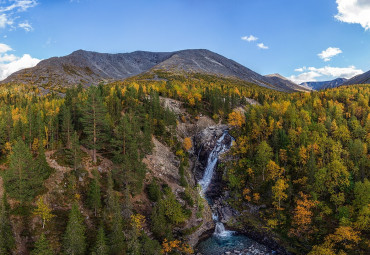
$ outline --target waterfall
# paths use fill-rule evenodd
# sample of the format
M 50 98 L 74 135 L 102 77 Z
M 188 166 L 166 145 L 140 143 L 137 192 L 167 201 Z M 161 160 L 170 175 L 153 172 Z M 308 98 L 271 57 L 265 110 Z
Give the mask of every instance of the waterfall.
M 198 182 L 201 186 L 203 194 L 204 193 L 206 192 L 211 181 L 213 176 L 216 164 L 217 164 L 219 155 L 228 150 L 231 146 L 231 145 L 232 144 L 228 145 L 224 142 L 225 137 L 230 135 L 225 131 L 222 136 L 218 139 L 214 148 L 211 152 L 209 156 L 207 161 L 207 165 L 202 179 Z
M 203 177 L 199 182 L 201 189 L 202 195 L 204 195 L 208 188 L 210 184 L 213 177 L 216 166 L 218 161 L 219 155 L 225 152 L 230 149 L 231 143 L 229 144 L 224 142 L 224 139 L 229 136 L 233 142 L 234 139 L 228 134 L 226 130 L 222 135 L 217 141 L 215 146 L 209 155 L 206 168 Z M 212 217 L 216 225 L 214 235 L 221 238 L 226 238 L 232 235 L 233 231 L 226 230 L 224 225 L 219 219 L 218 212 L 213 212 Z
M 211 183 L 220 153 L 221 154 L 231 148 L 230 138 L 232 142 L 234 139 L 225 131 L 219 139 L 218 139 L 207 160 L 207 164 L 204 173 L 203 178 L 198 182 L 201 188 L 200 195 L 207 200 L 212 209 L 212 218 L 215 224 L 215 227 L 213 235 L 199 243 L 197 247 L 197 254 L 212 255 L 237 254 L 275 254 L 273 251 L 269 253 L 266 247 L 252 240 L 243 234 L 233 231 L 226 230 L 224 225 L 222 222 L 222 209 L 219 204 L 222 204 L 222 202 L 215 205 L 213 201 L 214 197 L 207 197 L 207 191 Z

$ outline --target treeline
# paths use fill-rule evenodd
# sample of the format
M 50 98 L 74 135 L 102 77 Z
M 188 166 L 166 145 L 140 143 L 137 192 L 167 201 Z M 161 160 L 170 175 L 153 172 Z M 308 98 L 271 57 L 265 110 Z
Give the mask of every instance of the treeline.
M 370 158 L 368 149 L 370 144 L 370 109 L 369 105 L 370 85 L 359 85 L 309 93 L 291 94 L 280 100 L 249 108 L 245 113 L 235 112 L 229 115 L 229 121 L 235 128 L 232 132 L 236 139 L 236 144 L 231 151 L 237 160 L 233 162 L 224 177 L 233 196 L 232 205 L 240 211 L 249 210 L 250 206 L 259 206 L 260 214 L 257 218 L 289 243 L 294 251 L 301 254 L 367 254 L 369 250 L 370 224 Z M 247 225 L 252 223 L 249 216 L 246 214 L 239 219 Z

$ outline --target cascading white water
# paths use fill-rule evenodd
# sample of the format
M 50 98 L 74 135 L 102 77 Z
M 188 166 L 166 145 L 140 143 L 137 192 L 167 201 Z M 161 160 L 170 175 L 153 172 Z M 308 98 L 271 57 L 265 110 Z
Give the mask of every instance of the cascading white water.
M 206 192 L 211 181 L 213 176 L 216 164 L 217 164 L 219 155 L 226 151 L 230 148 L 231 144 L 229 145 L 223 142 L 226 136 L 231 136 L 226 132 L 224 132 L 222 136 L 218 139 L 214 148 L 211 152 L 209 156 L 207 161 L 207 165 L 202 179 L 198 182 L 201 186 L 203 194 L 204 193 Z
M 212 215 L 215 226 L 214 234 L 207 239 L 199 243 L 197 249 L 201 254 L 208 255 L 222 255 L 234 252 L 235 250 L 240 251 L 240 254 L 274 254 L 267 252 L 266 247 L 250 239 L 246 236 L 233 231 L 227 231 L 219 216 L 217 208 L 214 205 Z M 222 136 L 218 139 L 216 144 L 208 158 L 205 172 L 203 177 L 199 182 L 201 189 L 200 193 L 205 199 L 206 195 L 206 192 L 212 180 L 217 163 L 220 154 L 227 151 L 231 147 L 231 143 L 224 138 L 235 140 L 225 131 Z M 210 197 L 206 200 L 211 204 L 213 203 Z
M 202 195 L 204 195 L 208 188 L 210 184 L 213 177 L 214 171 L 218 161 L 219 155 L 225 152 L 230 149 L 232 143 L 224 143 L 224 139 L 229 136 L 233 141 L 233 139 L 226 130 L 221 137 L 217 141 L 215 146 L 208 157 L 207 164 L 203 177 L 199 182 L 201 189 Z M 217 213 L 213 212 L 212 217 L 216 224 L 214 235 L 221 238 L 225 238 L 231 236 L 233 233 L 233 231 L 227 231 L 223 223 L 219 221 L 219 217 L 218 217 Z

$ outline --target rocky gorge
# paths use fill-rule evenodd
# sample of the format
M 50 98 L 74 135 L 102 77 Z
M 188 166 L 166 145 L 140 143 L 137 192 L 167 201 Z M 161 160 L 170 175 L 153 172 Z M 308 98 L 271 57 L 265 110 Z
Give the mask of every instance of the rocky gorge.
M 227 161 L 232 160 L 226 153 L 232 145 L 233 139 L 228 133 L 229 126 L 220 124 L 204 128 L 193 137 L 194 145 L 192 160 L 195 160 L 193 167 L 193 173 L 195 180 L 200 188 L 202 194 L 208 203 L 212 212 L 212 218 L 215 224 L 208 224 L 208 228 L 202 228 L 203 233 L 198 232 L 200 239 L 196 246 L 197 253 L 202 255 L 213 254 L 289 254 L 275 239 L 274 237 L 254 227 L 238 227 L 237 220 L 242 213 L 257 213 L 259 208 L 251 208 L 251 212 L 239 212 L 230 206 L 227 201 L 230 199 L 230 194 L 225 188 L 225 184 L 222 177 L 224 173 L 222 167 L 216 167 L 220 163 L 227 163 Z

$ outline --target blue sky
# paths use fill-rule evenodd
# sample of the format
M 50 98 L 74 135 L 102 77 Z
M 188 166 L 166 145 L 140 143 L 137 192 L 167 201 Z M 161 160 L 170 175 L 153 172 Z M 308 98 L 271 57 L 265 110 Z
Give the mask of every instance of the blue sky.
M 40 60 L 55 56 L 63 56 L 80 49 L 112 53 L 130 52 L 137 50 L 160 51 L 171 51 L 196 48 L 206 48 L 232 59 L 261 74 L 279 73 L 298 82 L 310 80 L 324 80 L 339 77 L 349 77 L 370 69 L 370 0 L 209 0 L 50 0 L 0 0 L 0 78 L 4 78 L 11 73 L 21 68 L 33 66 Z

